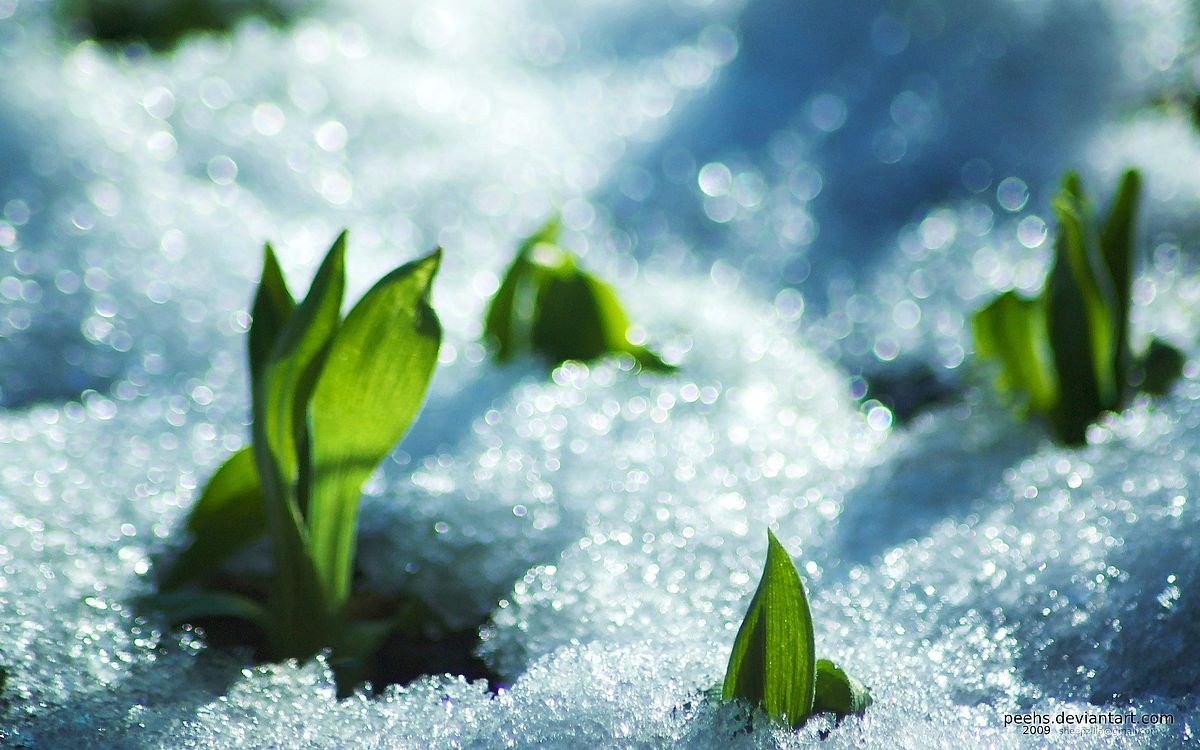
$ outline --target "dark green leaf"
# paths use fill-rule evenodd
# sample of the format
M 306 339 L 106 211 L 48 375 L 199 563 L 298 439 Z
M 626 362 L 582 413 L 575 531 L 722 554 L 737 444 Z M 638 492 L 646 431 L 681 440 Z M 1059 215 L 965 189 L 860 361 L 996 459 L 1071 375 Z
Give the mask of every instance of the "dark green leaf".
M 1123 175 L 1100 235 L 1100 249 L 1111 280 L 1114 294 L 1113 316 L 1115 325 L 1116 374 L 1119 388 L 1126 383 L 1130 357 L 1128 338 L 1128 330 L 1137 211 L 1140 197 L 1141 181 L 1139 171 L 1127 170 Z
M 734 643 L 723 686 L 723 698 L 742 700 L 763 708 L 771 718 L 787 720 L 794 728 L 804 722 L 812 712 L 816 681 L 813 625 L 804 589 L 791 557 L 769 530 L 768 551 L 763 575 Z
M 868 688 L 831 661 L 827 659 L 819 659 L 816 663 L 816 679 L 813 712 L 831 712 L 840 716 L 862 713 L 873 702 Z
M 1143 376 L 1141 390 L 1152 395 L 1166 395 L 1174 383 L 1182 374 L 1185 361 L 1184 355 L 1176 348 L 1157 338 L 1152 340 L 1142 364 Z
M 249 598 L 228 592 L 218 592 L 195 589 L 183 589 L 142 597 L 138 602 L 143 609 L 160 613 L 173 624 L 191 623 L 203 618 L 226 617 L 241 619 L 256 625 L 265 630 L 269 629 L 271 622 L 267 610 Z
M 1089 243 L 1085 220 L 1086 212 L 1077 175 L 1069 174 L 1064 181 L 1064 189 L 1053 203 L 1060 222 L 1055 245 L 1056 259 L 1048 285 L 1048 327 L 1055 367 L 1061 384 L 1058 407 L 1052 415 L 1052 422 L 1060 439 L 1067 444 L 1083 444 L 1087 427 L 1106 409 L 1117 408 L 1119 392 L 1115 370 L 1115 328 L 1112 316 L 1111 285 L 1107 278 L 1096 273 L 1096 267 L 1100 261 L 1094 243 Z
M 981 356 L 998 360 L 1001 366 L 998 380 L 1002 390 L 1011 390 L 1026 394 L 1031 410 L 1043 413 L 1051 411 L 1058 402 L 1057 381 L 1047 334 L 1046 307 L 1043 299 L 1024 300 L 1011 291 L 1002 295 L 973 315 L 972 322 L 976 350 Z
M 440 251 L 397 269 L 377 283 L 352 310 L 333 339 L 314 390 L 310 406 L 312 476 L 314 481 L 307 523 L 313 560 L 335 603 L 343 602 L 350 588 L 358 505 L 363 482 L 403 436 L 420 409 L 436 361 L 441 338 L 441 327 L 429 301 L 430 286 L 441 259 Z
M 262 275 L 252 308 L 252 323 L 249 332 L 249 359 L 252 387 L 257 383 L 283 328 L 295 307 L 295 303 L 287 287 L 272 246 L 268 243 L 264 247 L 264 259 Z
M 485 320 L 485 335 L 492 339 L 497 346 L 496 357 L 499 361 L 508 361 L 528 347 L 529 333 L 532 326 L 533 306 L 544 270 L 542 266 L 532 260 L 531 255 L 538 245 L 553 245 L 559 237 L 561 225 L 557 215 L 550 220 L 522 242 L 516 257 L 507 272 L 499 289 L 491 301 Z
M 628 354 L 643 369 L 667 371 L 674 369 L 653 352 L 628 340 L 630 321 L 611 286 L 579 268 L 571 254 L 556 244 L 560 229 L 557 219 L 553 219 L 524 242 L 490 306 L 485 323 L 486 333 L 497 345 L 496 358 L 505 361 L 530 350 L 555 365 L 568 360 L 589 361 L 611 354 Z
M 667 371 L 673 369 L 648 349 L 631 344 L 627 338 L 630 322 L 615 293 L 610 285 L 570 264 L 555 273 L 547 273 L 537 298 L 537 312 L 531 332 L 532 348 L 554 364 L 569 360 L 589 361 L 611 354 L 623 353 L 632 356 L 638 364 L 652 370 Z
M 539 289 L 536 314 L 531 332 L 532 348 L 554 364 L 569 360 L 588 361 L 602 356 L 609 350 L 605 327 L 606 323 L 587 277 L 572 268 L 569 272 L 550 275 Z
M 191 538 L 188 545 L 167 569 L 160 582 L 162 589 L 173 589 L 214 572 L 229 556 L 266 532 L 266 518 L 262 492 L 252 449 L 246 447 L 233 454 L 213 475 L 189 515 L 185 527 Z

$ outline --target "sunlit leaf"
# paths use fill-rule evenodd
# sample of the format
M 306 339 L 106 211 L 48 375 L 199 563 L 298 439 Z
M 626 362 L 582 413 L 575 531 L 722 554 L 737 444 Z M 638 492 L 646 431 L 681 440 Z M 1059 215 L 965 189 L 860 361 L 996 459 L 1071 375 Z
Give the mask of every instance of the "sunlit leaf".
M 323 586 L 308 548 L 302 512 L 305 499 L 299 491 L 307 485 L 299 476 L 299 456 L 307 451 L 306 404 L 326 349 L 339 323 L 344 281 L 345 233 L 338 237 L 320 267 L 305 299 L 295 308 L 279 334 L 254 392 L 253 448 L 263 490 L 265 510 L 275 558 L 274 583 L 271 589 L 272 642 L 277 650 L 289 656 L 307 657 L 327 643 L 333 615 L 328 604 L 329 591 Z
M 174 621 L 230 616 L 251 621 L 264 629 L 268 657 L 306 659 L 330 647 L 341 688 L 351 689 L 363 672 L 362 663 L 401 620 L 356 622 L 354 609 L 343 606 L 350 591 L 358 507 L 362 483 L 407 430 L 422 403 L 436 360 L 442 332 L 429 302 L 429 288 L 441 254 L 437 253 L 392 272 L 369 291 L 342 322 L 340 313 L 345 282 L 345 233 L 341 234 L 324 259 L 304 300 L 297 306 L 288 291 L 272 248 L 265 247 L 263 272 L 254 303 L 249 347 L 253 408 L 253 447 L 237 452 L 214 474 L 188 518 L 189 544 L 163 576 L 160 593 L 142 601 L 144 607 L 160 610 Z M 229 591 L 203 591 L 184 585 L 203 582 L 227 557 L 266 530 L 275 558 L 266 606 Z
M 840 715 L 859 714 L 873 703 L 869 690 L 860 682 L 846 673 L 843 669 L 828 659 L 819 659 L 816 663 L 816 679 L 813 711 L 834 713 Z
M 261 441 L 274 460 L 280 479 L 287 485 L 296 480 L 298 453 L 304 440 L 306 406 L 326 349 L 338 327 L 345 280 L 344 260 L 346 236 L 344 232 L 337 239 L 321 265 L 306 297 L 288 318 L 278 336 L 263 374 L 263 381 L 256 395 L 256 403 L 255 428 L 261 430 L 263 440 L 256 434 L 256 448 Z
M 786 720 L 793 726 L 800 726 L 812 712 L 815 692 L 816 666 L 813 623 L 802 583 L 791 558 L 772 533 L 768 530 L 768 553 L 762 577 L 734 643 L 723 686 L 723 698 L 742 700 L 762 708 L 773 718 Z
M 191 540 L 160 578 L 160 587 L 169 590 L 212 573 L 228 558 L 247 544 L 266 533 L 266 518 L 263 497 L 252 448 L 247 447 L 236 452 L 222 465 L 207 483 L 200 498 L 189 514 L 185 527 Z
M 308 532 L 312 557 L 336 604 L 348 595 L 351 578 L 358 504 L 363 483 L 404 434 L 420 409 L 436 361 L 441 338 L 441 327 L 429 302 L 430 284 L 440 262 L 440 251 L 397 269 L 377 283 L 352 310 L 331 343 L 315 387 L 309 409 L 313 487 L 308 514 Z
M 568 360 L 589 361 L 611 354 L 627 354 L 643 369 L 662 371 L 674 369 L 652 351 L 629 341 L 630 321 L 613 288 L 606 282 L 578 267 L 573 256 L 557 244 L 560 226 L 555 218 L 524 241 L 515 260 L 490 305 L 485 323 L 486 333 L 495 342 L 497 360 L 506 361 L 521 353 L 533 352 L 554 366 Z
M 1057 381 L 1047 334 L 1046 308 L 1043 299 L 1025 300 L 1010 290 L 974 314 L 972 321 L 976 352 L 982 356 L 997 360 L 1001 366 L 999 376 L 1002 389 L 1016 391 L 1026 395 L 1031 410 L 1046 413 L 1053 409 L 1058 402 Z

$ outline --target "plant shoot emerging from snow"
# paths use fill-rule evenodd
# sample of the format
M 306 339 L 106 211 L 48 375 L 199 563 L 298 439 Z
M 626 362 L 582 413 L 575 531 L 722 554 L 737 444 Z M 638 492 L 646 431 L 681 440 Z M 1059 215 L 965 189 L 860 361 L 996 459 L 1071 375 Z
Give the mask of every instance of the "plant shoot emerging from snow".
M 1134 357 L 1129 343 L 1129 320 L 1136 218 L 1141 182 L 1139 173 L 1131 169 L 1124 174 L 1106 220 L 1097 227 L 1078 175 L 1068 172 L 1054 204 L 1059 223 L 1055 246 L 1055 262 L 1042 291 L 1035 299 L 1022 298 L 1008 291 L 974 314 L 973 325 L 976 352 L 999 363 L 998 388 L 1018 393 L 1026 400 L 1028 411 L 1046 416 L 1057 438 L 1065 444 L 1084 444 L 1086 428 L 1104 412 L 1121 408 L 1134 388 L 1156 394 L 1165 392 L 1182 371 L 1182 354 L 1156 338 L 1141 357 Z
M 794 728 L 800 726 L 814 713 L 829 712 L 841 715 L 863 712 L 871 703 L 870 691 L 830 660 L 816 658 L 813 622 L 803 585 L 791 557 L 769 529 L 768 550 L 762 577 L 735 640 L 722 689 L 723 699 L 744 701 L 762 709 L 770 718 L 786 722 Z
M 354 621 L 348 610 L 354 564 L 358 506 L 363 482 L 404 435 L 423 402 L 441 341 L 441 327 L 429 301 L 430 285 L 440 262 L 440 251 L 396 269 L 370 289 L 343 320 L 340 315 L 345 279 L 345 236 L 343 232 L 326 256 L 304 300 L 296 304 L 289 292 L 272 248 L 268 244 L 249 334 L 249 356 L 253 409 L 253 445 L 236 452 L 213 475 L 187 520 L 190 543 L 161 577 L 161 592 L 148 602 L 180 623 L 199 617 L 233 617 L 250 621 L 264 632 L 270 657 L 307 659 L 326 647 L 334 652 L 334 665 L 351 671 L 398 623 L 388 618 Z M 267 533 L 275 562 L 265 601 L 229 591 L 203 588 L 204 581 L 240 548 Z
M 641 368 L 657 371 L 674 369 L 651 350 L 629 341 L 630 321 L 613 288 L 601 279 L 579 268 L 573 255 L 558 244 L 561 227 L 558 218 L 553 218 L 523 242 L 486 314 L 485 333 L 496 345 L 496 359 L 505 362 L 529 351 L 555 366 L 567 360 L 588 361 L 612 354 L 622 354 L 632 357 Z

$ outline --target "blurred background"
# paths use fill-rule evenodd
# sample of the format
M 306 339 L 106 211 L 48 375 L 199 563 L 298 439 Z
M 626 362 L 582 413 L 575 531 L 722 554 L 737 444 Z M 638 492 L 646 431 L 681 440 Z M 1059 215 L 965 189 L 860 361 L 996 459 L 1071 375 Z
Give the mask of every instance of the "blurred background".
M 321 244 L 346 225 L 379 268 L 440 242 L 450 250 L 449 269 L 473 270 L 455 294 L 464 310 L 478 311 L 518 238 L 558 209 L 584 257 L 619 280 L 659 274 L 712 275 L 778 301 L 801 319 L 809 340 L 853 372 L 873 372 L 892 360 L 933 363 L 916 381 L 944 381 L 965 356 L 958 332 L 963 304 L 1005 287 L 1037 288 L 1044 263 L 1048 202 L 1064 169 L 1078 167 L 1103 199 L 1124 165 L 1146 169 L 1151 220 L 1142 239 L 1146 252 L 1173 257 L 1196 237 L 1197 22 L 1191 2 L 1084 2 L 1080 0 L 903 0 L 830 4 L 752 0 L 568 3 L 343 3 L 314 0 L 0 0 L 0 88 L 0 275 L 0 403 L 11 407 L 78 397 L 84 391 L 131 393 L 162 372 L 172 380 L 209 362 L 211 343 L 186 340 L 202 321 L 239 329 L 237 321 L 211 321 L 213 302 L 243 305 L 259 244 L 270 236 L 285 247 L 293 273 L 308 274 Z M 989 268 L 988 252 L 1018 260 L 1019 273 Z M 477 332 L 474 311 L 460 319 L 464 341 Z M 959 299 L 941 310 L 937 290 L 951 287 Z M 927 261 L 929 255 L 955 255 L 956 268 Z M 893 312 L 899 325 L 880 331 L 876 321 Z

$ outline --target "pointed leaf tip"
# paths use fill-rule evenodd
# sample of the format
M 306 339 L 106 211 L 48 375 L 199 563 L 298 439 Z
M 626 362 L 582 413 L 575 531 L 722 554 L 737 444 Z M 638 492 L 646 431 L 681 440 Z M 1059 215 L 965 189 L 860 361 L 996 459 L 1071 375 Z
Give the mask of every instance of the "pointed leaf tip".
M 256 383 L 266 366 L 270 355 L 282 330 L 295 307 L 295 302 L 287 286 L 279 263 L 273 248 L 269 242 L 264 244 L 262 273 L 251 309 L 251 325 L 248 338 L 249 360 L 252 381 Z
M 526 255 L 535 245 L 546 243 L 556 243 L 561 235 L 561 219 L 559 214 L 555 213 L 533 233 L 523 240 L 519 249 L 519 255 Z
M 724 698 L 743 700 L 760 707 L 772 718 L 786 720 L 794 727 L 803 723 L 812 712 L 815 689 L 815 649 L 813 623 L 801 580 L 790 556 L 772 532 L 768 529 L 768 549 L 762 577 L 734 642 L 723 688 Z
M 424 278 L 424 282 L 426 294 L 431 290 L 433 281 L 439 271 L 443 256 L 443 247 L 437 246 L 433 251 L 414 262 L 413 272 Z

